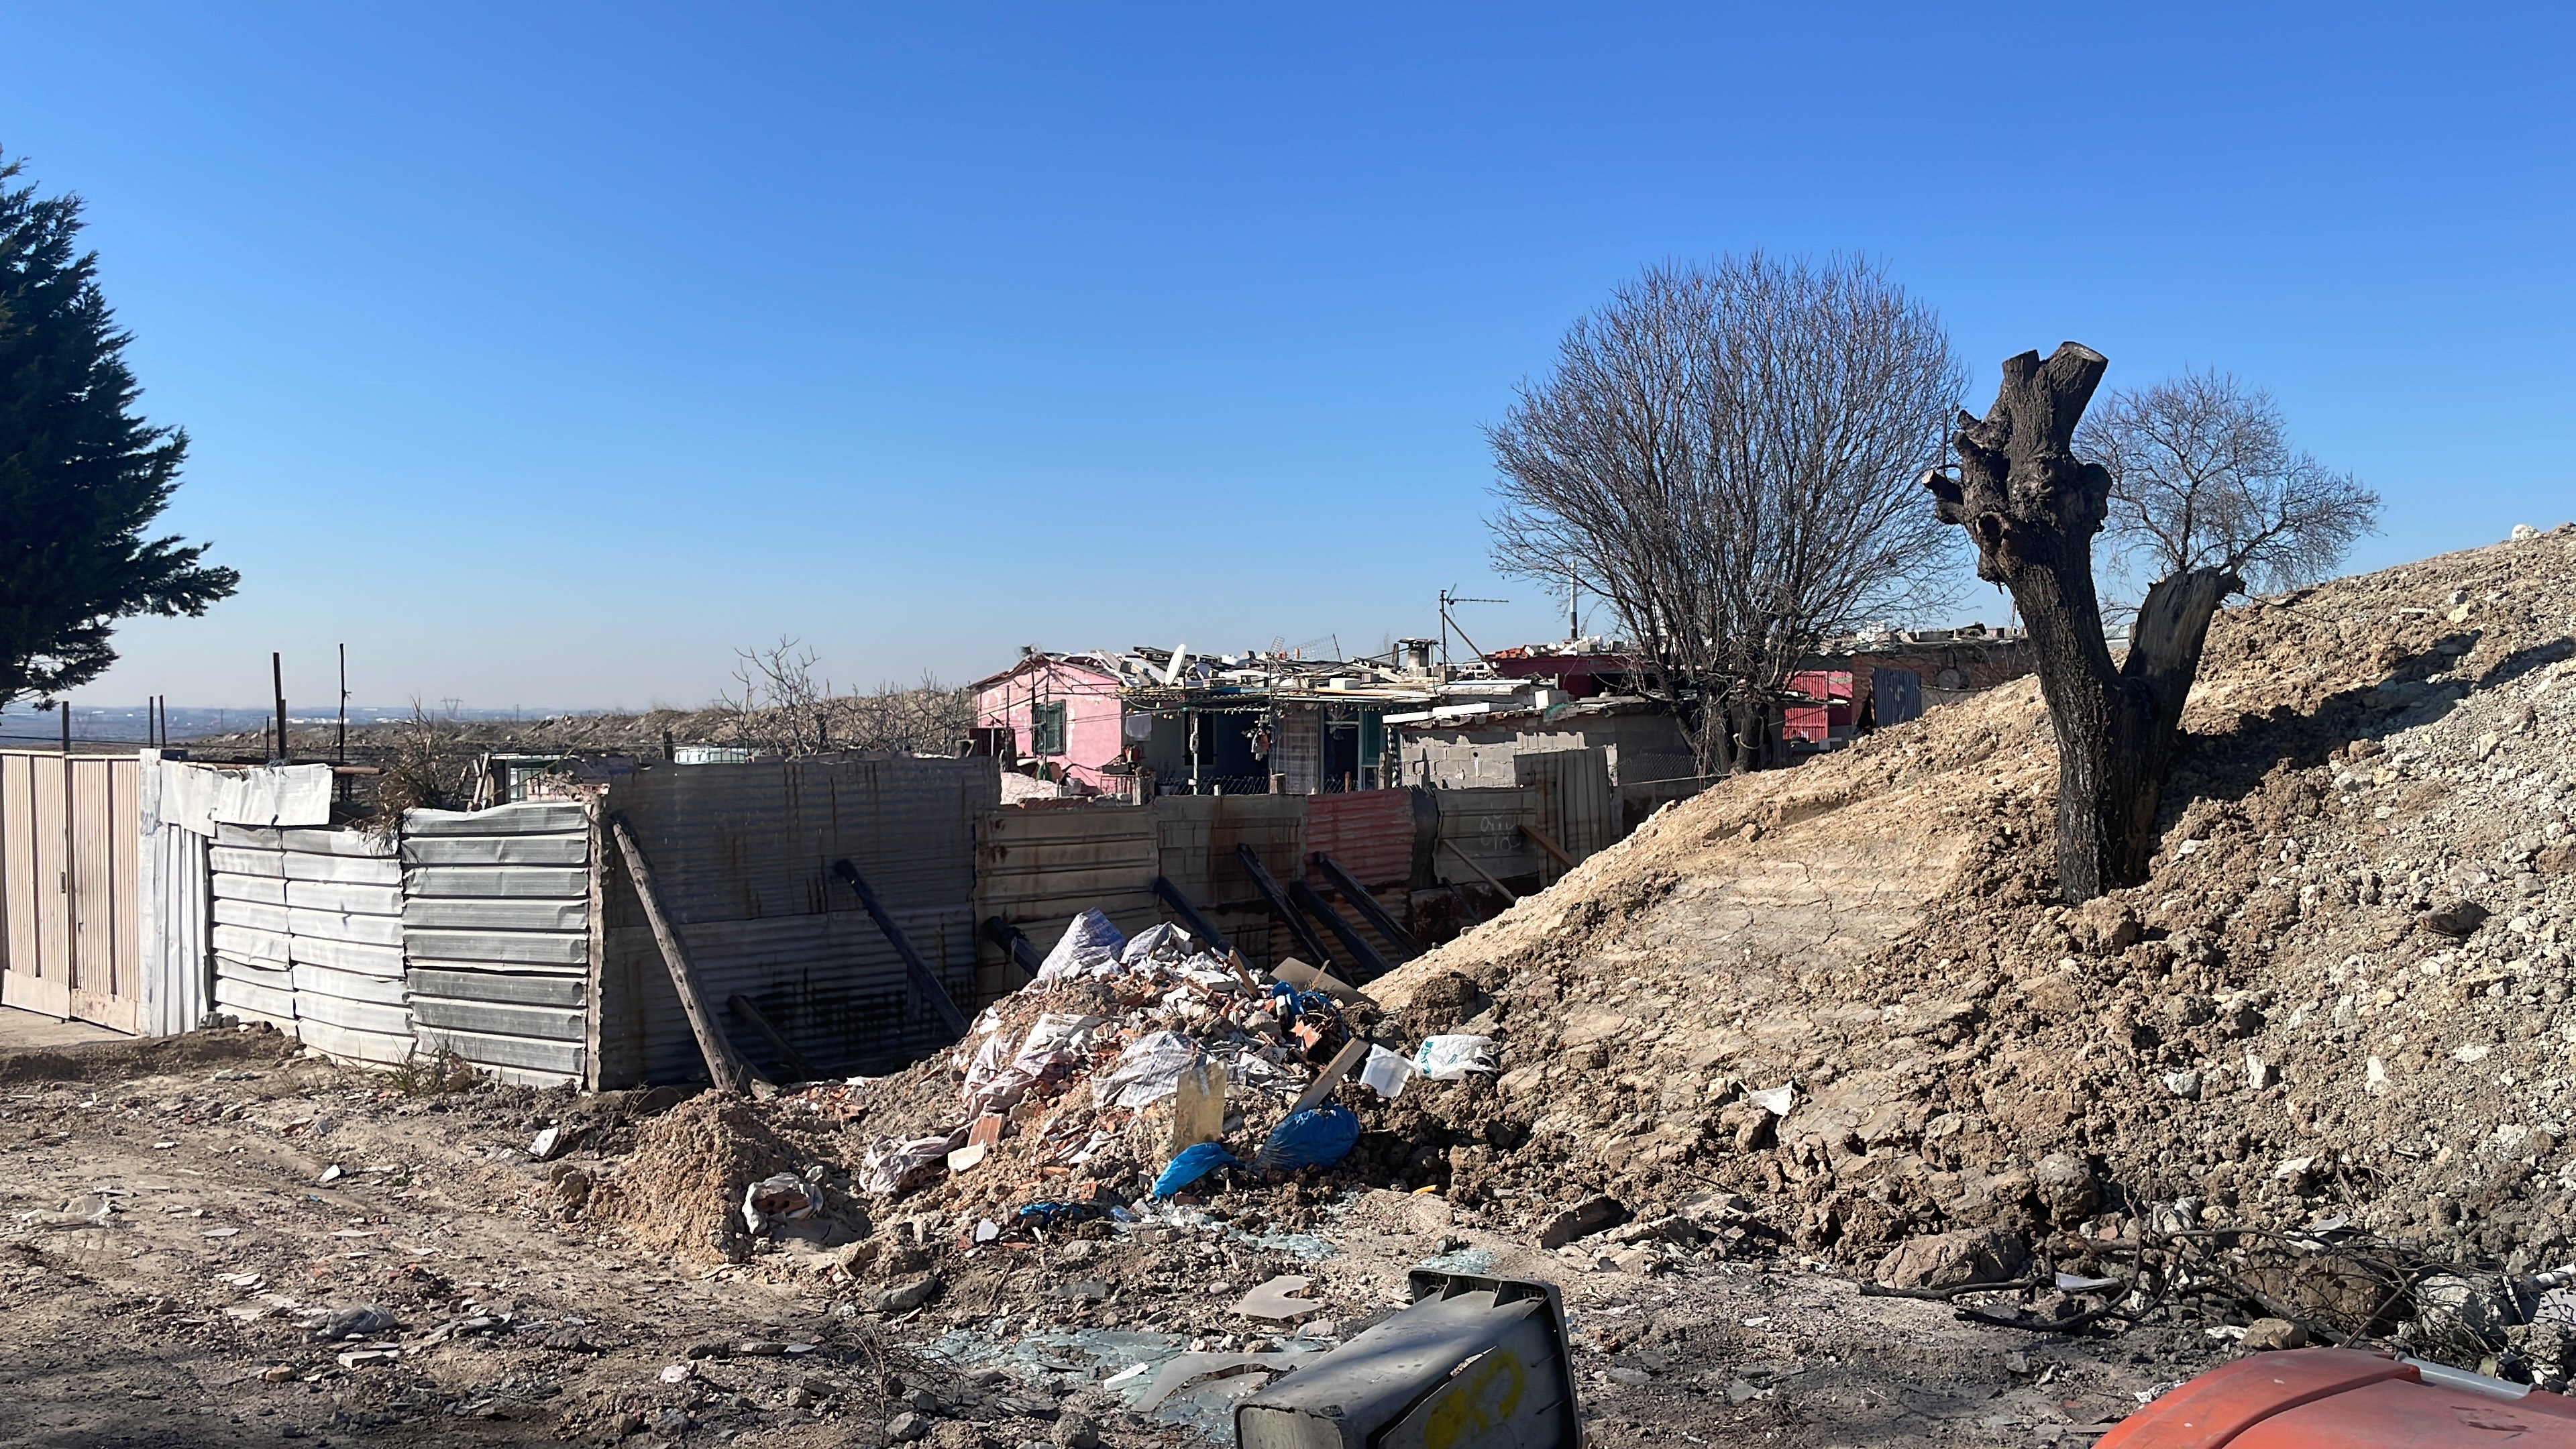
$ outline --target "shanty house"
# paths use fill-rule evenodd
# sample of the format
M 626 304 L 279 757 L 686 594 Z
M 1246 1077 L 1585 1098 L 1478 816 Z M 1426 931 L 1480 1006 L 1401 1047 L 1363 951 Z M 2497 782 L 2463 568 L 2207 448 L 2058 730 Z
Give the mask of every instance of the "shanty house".
M 1036 761 L 1059 776 L 1105 792 L 1122 792 L 1126 773 L 1106 768 L 1120 762 L 1130 740 L 1126 732 L 1129 712 L 1121 696 L 1122 678 L 1096 655 L 1029 652 L 1012 668 L 975 682 L 978 729 L 1008 732 L 1016 755 Z

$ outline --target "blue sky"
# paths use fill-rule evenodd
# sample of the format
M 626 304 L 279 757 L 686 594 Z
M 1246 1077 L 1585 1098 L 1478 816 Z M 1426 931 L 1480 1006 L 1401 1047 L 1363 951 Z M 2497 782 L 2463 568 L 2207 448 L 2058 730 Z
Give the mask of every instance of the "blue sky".
M 80 191 L 153 418 L 190 429 L 194 462 L 169 521 L 245 572 L 244 591 L 204 620 L 129 624 L 120 665 L 80 701 L 254 705 L 282 648 L 292 696 L 319 699 L 342 640 L 360 699 L 554 707 L 699 703 L 724 683 L 734 646 L 797 633 L 843 683 L 987 673 L 1021 645 L 1373 648 L 1430 626 L 1438 587 L 1516 600 L 1466 615 L 1484 645 L 1562 633 L 1557 604 L 1484 568 L 1489 466 L 1480 436 L 1572 320 L 1647 261 L 1746 250 L 1868 253 L 1941 310 L 1986 402 L 2003 355 L 2075 337 L 2110 355 L 2114 385 L 2215 364 L 2275 391 L 2301 444 L 2385 492 L 2388 527 L 2354 561 L 2374 567 L 2576 515 L 2576 300 L 2568 281 L 2573 26 L 2561 9 L 2187 6 L 707 7 L 5 6 L 0 141 L 46 189 Z

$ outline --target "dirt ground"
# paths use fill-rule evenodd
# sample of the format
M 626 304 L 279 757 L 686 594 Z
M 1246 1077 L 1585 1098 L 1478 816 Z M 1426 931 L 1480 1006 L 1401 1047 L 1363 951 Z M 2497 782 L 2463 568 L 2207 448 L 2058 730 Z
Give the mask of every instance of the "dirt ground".
M 1011 1342 L 1108 1318 L 1177 1346 L 1252 1338 L 1262 1327 L 1230 1314 L 1234 1292 L 1281 1270 L 1305 1274 L 1343 1337 L 1398 1303 L 1406 1271 L 1425 1260 L 1564 1287 L 1588 1424 L 1600 1443 L 2016 1443 L 2120 1416 L 2140 1389 L 2181 1376 L 2223 1348 L 2195 1334 L 2156 1342 L 2067 1343 L 1958 1323 L 1937 1304 L 1859 1297 L 1853 1284 L 1782 1259 L 1700 1261 L 1649 1281 L 1582 1254 L 1544 1253 L 1428 1196 L 1363 1191 L 1317 1214 L 1336 1251 L 1315 1262 L 1213 1219 L 954 1257 L 941 1299 L 892 1317 L 868 1309 L 873 1283 L 770 1252 L 716 1266 L 638 1250 L 626 1235 L 557 1218 L 556 1168 L 528 1156 L 533 1134 L 556 1122 L 591 1123 L 595 1148 L 563 1160 L 598 1167 L 632 1147 L 633 1111 L 658 1105 L 497 1088 L 408 1096 L 377 1073 L 311 1059 L 270 1033 L 232 1029 L 154 1043 L 52 1049 L 0 1057 L 0 1223 L 0 1377 L 19 1411 L 0 1420 L 0 1444 L 53 1446 L 399 1442 L 422 1445 L 705 1442 L 880 1445 L 903 1394 L 927 1391 L 938 1444 L 1048 1442 L 1078 1416 L 1114 1445 L 1190 1444 L 1193 1424 L 1133 1415 L 1096 1382 L 1114 1367 L 1071 1347 L 997 1377 Z M 328 1315 L 373 1307 L 396 1321 L 327 1343 Z M 1047 1313 L 1092 1283 L 1115 1285 L 1089 1312 Z M 1198 1406 L 1197 1423 L 1222 1422 L 1222 1395 Z M 908 1352 L 945 1341 L 958 1357 Z

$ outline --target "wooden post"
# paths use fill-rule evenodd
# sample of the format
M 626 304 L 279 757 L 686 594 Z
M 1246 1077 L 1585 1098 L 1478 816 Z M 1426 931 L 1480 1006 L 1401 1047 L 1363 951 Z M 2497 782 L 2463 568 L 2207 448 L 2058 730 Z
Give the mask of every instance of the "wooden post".
M 1538 846 L 1564 870 L 1572 870 L 1577 862 L 1542 829 L 1528 824 L 1520 824 L 1517 828 L 1522 835 Z
M 614 836 L 717 1091 L 729 1095 L 742 1095 L 750 1075 L 726 1040 L 701 992 L 686 948 L 662 909 L 652 869 L 623 814 L 610 818 Z
M 1452 840 L 1444 836 L 1439 843 L 1447 847 L 1477 875 L 1502 894 L 1508 902 L 1517 903 L 1519 897 L 1515 894 L 1498 879 L 1489 873 Z

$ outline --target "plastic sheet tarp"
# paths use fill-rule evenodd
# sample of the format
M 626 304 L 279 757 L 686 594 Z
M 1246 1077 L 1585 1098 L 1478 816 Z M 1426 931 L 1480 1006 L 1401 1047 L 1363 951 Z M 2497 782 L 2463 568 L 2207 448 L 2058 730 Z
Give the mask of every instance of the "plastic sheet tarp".
M 1093 908 L 1078 915 L 1039 967 L 1035 980 L 1039 983 L 1051 983 L 1109 974 L 1115 970 L 1128 941 L 1103 912 Z
M 1154 1031 L 1132 1043 L 1108 1072 L 1094 1082 L 1094 1105 L 1137 1109 L 1176 1094 L 1180 1077 L 1200 1056 L 1199 1045 L 1175 1031 Z

